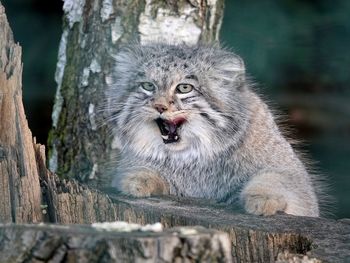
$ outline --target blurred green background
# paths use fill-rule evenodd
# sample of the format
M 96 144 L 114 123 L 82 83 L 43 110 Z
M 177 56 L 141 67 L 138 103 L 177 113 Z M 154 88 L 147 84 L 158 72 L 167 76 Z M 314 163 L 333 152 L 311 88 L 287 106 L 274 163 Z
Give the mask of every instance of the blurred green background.
M 256 89 L 266 97 L 273 108 L 286 116 L 286 123 L 295 129 L 293 137 L 304 141 L 298 148 L 315 161 L 316 170 L 328 179 L 330 187 L 329 194 L 335 197 L 335 203 L 329 206 L 330 210 L 337 218 L 350 217 L 350 137 L 350 89 L 348 84 L 350 80 L 350 26 L 349 18 L 350 1 L 340 0 L 254 0 L 237 1 L 227 0 L 221 35 L 221 41 L 241 56 L 245 61 L 247 70 L 252 80 L 258 84 Z M 4 6 L 16 40 L 22 45 L 24 66 L 23 83 L 24 102 L 31 130 L 40 143 L 46 144 L 47 135 L 51 124 L 51 110 L 56 87 L 54 76 L 57 53 L 61 32 L 62 8 L 63 2 L 59 0 L 1 0 Z

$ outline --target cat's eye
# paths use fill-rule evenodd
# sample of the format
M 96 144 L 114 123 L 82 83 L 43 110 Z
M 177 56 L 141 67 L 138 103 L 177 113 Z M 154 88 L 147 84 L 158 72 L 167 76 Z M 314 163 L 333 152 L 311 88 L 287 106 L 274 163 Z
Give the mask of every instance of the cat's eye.
M 192 91 L 193 90 L 193 86 L 190 84 L 180 84 L 176 87 L 176 91 L 179 93 L 188 93 Z
M 155 85 L 153 83 L 149 82 L 144 82 L 140 83 L 141 86 L 144 90 L 149 91 L 151 92 L 155 90 Z

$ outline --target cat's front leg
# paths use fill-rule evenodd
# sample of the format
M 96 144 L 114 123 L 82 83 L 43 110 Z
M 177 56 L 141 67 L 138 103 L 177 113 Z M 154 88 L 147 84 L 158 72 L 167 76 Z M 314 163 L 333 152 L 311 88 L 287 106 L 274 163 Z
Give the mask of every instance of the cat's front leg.
M 318 216 L 318 207 L 317 202 L 312 200 L 316 198 L 313 192 L 308 190 L 309 186 L 300 184 L 295 186 L 289 181 L 291 177 L 283 173 L 273 172 L 264 172 L 251 178 L 241 192 L 241 196 L 245 209 L 248 213 L 267 216 L 275 214 L 280 211 L 290 214 L 304 216 Z M 300 180 L 301 183 L 304 180 Z
M 241 196 L 244 206 L 245 210 L 249 213 L 259 215 L 264 215 L 264 216 L 276 214 L 279 210 L 280 211 L 284 212 L 287 206 L 286 198 L 285 197 L 285 193 L 281 192 L 281 186 L 276 184 L 276 179 L 279 175 L 275 173 L 270 173 L 264 174 L 257 175 L 251 178 L 251 179 L 243 189 Z
M 153 195 L 160 195 L 169 194 L 170 190 L 169 185 L 162 177 L 160 177 L 158 173 L 150 170 L 144 169 L 137 169 L 139 170 L 130 171 L 114 179 L 113 184 L 117 189 L 126 194 L 138 197 L 147 197 Z

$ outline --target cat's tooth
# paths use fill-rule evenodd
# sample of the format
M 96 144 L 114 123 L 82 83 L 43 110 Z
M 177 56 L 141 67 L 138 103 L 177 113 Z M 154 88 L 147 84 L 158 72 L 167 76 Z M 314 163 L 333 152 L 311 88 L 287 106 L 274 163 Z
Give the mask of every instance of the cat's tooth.
M 161 136 L 164 140 L 168 140 L 169 136 L 167 135 L 161 135 Z
M 175 136 L 174 139 L 177 140 L 178 138 L 178 136 Z

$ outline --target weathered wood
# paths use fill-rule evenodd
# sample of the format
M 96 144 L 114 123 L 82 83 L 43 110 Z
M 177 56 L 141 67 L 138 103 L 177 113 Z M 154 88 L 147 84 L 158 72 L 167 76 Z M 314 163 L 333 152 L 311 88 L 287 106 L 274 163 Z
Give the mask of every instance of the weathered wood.
M 233 262 L 274 262 L 279 254 L 287 250 L 291 253 L 301 254 L 316 258 L 325 262 L 343 262 L 350 257 L 350 224 L 342 221 L 320 218 L 299 217 L 287 215 L 279 215 L 271 217 L 261 217 L 238 213 L 230 208 L 203 200 L 198 200 L 175 197 L 155 197 L 143 199 L 134 198 L 111 193 L 108 196 L 72 181 L 62 181 L 50 175 L 47 192 L 51 192 L 54 202 L 52 207 L 48 207 L 49 211 L 59 222 L 85 224 L 100 221 L 110 221 L 119 220 L 142 224 L 160 222 L 166 227 L 197 225 L 220 230 L 227 232 L 231 238 Z
M 38 170 L 35 158 L 33 138 L 28 126 L 23 107 L 21 86 L 22 74 L 21 51 L 20 46 L 14 43 L 12 32 L 7 21 L 4 8 L 0 2 L 0 191 L 1 195 L 0 202 L 0 222 L 39 222 L 42 220 L 41 207 L 41 192 L 39 182 Z
M 165 1 L 151 0 L 142 1 L 136 0 L 94 0 L 78 1 L 66 0 L 63 8 L 65 13 L 62 37 L 59 52 L 59 59 L 57 64 L 56 81 L 58 85 L 55 104 L 52 116 L 53 120 L 53 129 L 50 136 L 50 169 L 62 176 L 73 177 L 85 182 L 95 182 L 94 179 L 101 179 L 105 174 L 101 165 L 109 158 L 112 144 L 105 126 L 101 128 L 97 125 L 102 122 L 102 114 L 97 109 L 104 98 L 103 93 L 107 85 L 111 84 L 111 73 L 114 64 L 113 55 L 116 54 L 121 44 L 133 40 L 137 40 L 143 43 L 153 40 L 164 40 L 174 43 L 183 42 L 195 45 L 198 41 L 209 42 L 217 41 L 222 19 L 224 0 L 183 0 L 177 1 L 169 0 Z
M 279 254 L 277 258 L 276 263 L 321 263 L 323 262 L 313 257 L 309 257 L 308 255 L 297 254 L 293 254 L 286 251 L 284 252 Z
M 197 227 L 195 228 L 184 228 L 172 229 L 161 232 L 145 232 L 135 231 L 131 232 L 103 231 L 94 227 L 77 225 L 73 226 L 45 225 L 40 226 L 30 225 L 0 225 L 0 235 L 1 239 L 0 254 L 1 262 L 5 263 L 20 262 L 101 262 L 219 262 L 231 262 L 231 253 L 230 242 L 227 234 L 220 232 Z

